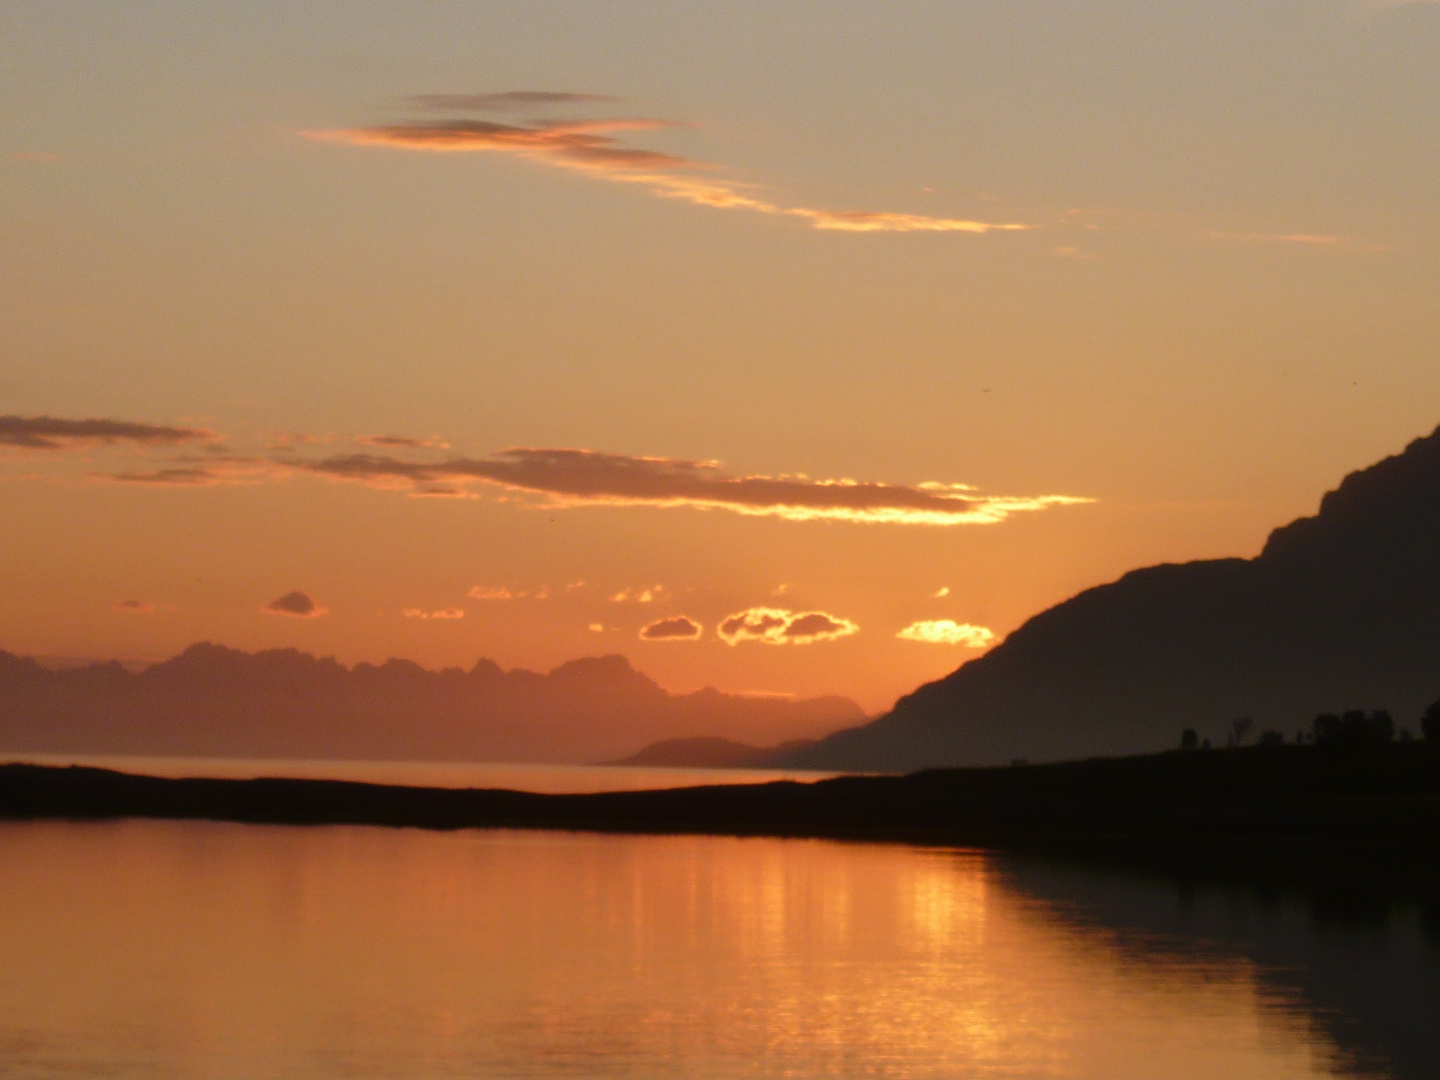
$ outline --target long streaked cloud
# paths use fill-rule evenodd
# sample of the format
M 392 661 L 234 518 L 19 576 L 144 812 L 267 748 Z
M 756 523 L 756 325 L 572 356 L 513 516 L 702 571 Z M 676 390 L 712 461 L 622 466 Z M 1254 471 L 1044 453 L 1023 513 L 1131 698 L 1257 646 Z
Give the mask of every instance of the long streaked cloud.
M 323 142 L 427 152 L 499 152 L 544 165 L 583 172 L 593 178 L 643 186 L 656 196 L 718 209 L 732 209 L 802 219 L 815 229 L 850 232 L 947 232 L 976 233 L 1023 230 L 1031 226 L 1013 222 L 991 222 L 887 211 L 849 211 L 780 204 L 762 196 L 758 186 L 711 175 L 695 175 L 715 167 L 695 160 L 624 144 L 620 135 L 691 125 L 651 118 L 623 117 L 567 120 L 533 120 L 521 124 L 474 118 L 428 120 L 389 125 L 300 131 L 301 136 Z M 454 94 L 417 95 L 410 100 L 421 108 L 480 112 L 513 111 L 522 105 L 573 104 L 609 100 L 600 96 L 525 91 L 497 94 L 458 95 Z
M 898 632 L 896 636 L 901 639 L 912 641 L 935 644 L 959 645 L 973 649 L 986 648 L 994 642 L 996 635 L 989 628 L 972 624 L 958 623 L 949 619 L 915 621 Z
M 0 419 L 0 445 L 32 450 L 56 451 L 85 445 L 127 443 L 150 446 L 171 445 L 212 440 L 215 434 L 205 429 L 178 427 L 99 418 L 74 420 L 45 416 L 2 415 Z
M 511 91 L 492 93 L 432 93 L 411 95 L 408 99 L 411 104 L 420 109 L 432 111 L 454 111 L 507 112 L 554 106 L 618 102 L 621 98 L 602 94 L 544 91 Z
M 755 607 L 727 616 L 716 628 L 717 636 L 732 647 L 746 641 L 755 641 L 773 645 L 806 644 L 833 640 L 858 633 L 860 627 L 850 620 L 819 611 L 811 611 L 796 613 L 786 609 L 767 607 Z
M 226 455 L 198 456 L 186 455 L 158 464 L 157 468 L 109 472 L 93 471 L 89 473 L 90 479 L 131 485 L 165 487 L 203 487 L 223 484 L 254 483 L 282 479 L 289 475 L 290 470 L 274 460 L 258 456 Z
M 966 484 L 934 482 L 907 484 L 849 479 L 812 479 L 804 475 L 738 475 L 725 471 L 718 461 L 629 455 L 573 448 L 513 447 L 485 457 L 440 456 L 443 441 L 398 435 L 364 437 L 398 453 L 356 452 L 324 456 L 319 444 L 290 439 L 281 450 L 244 452 L 219 443 L 183 453 L 173 444 L 217 437 L 209 431 L 123 421 L 26 420 L 0 418 L 9 445 L 50 450 L 63 448 L 67 439 L 87 441 L 96 453 L 114 448 L 95 444 L 128 441 L 125 466 L 84 458 L 89 480 L 135 486 L 190 488 L 226 484 L 280 483 L 300 474 L 420 495 L 478 499 L 486 488 L 535 497 L 518 501 L 555 509 L 590 506 L 684 507 L 800 521 L 950 525 L 998 523 L 1013 514 L 1094 501 L 1080 496 L 1049 494 L 1018 496 L 982 494 Z M 645 586 L 615 594 L 616 599 L 643 601 Z M 650 588 L 652 601 L 665 595 L 661 586 Z
M 703 635 L 703 627 L 696 621 L 684 614 L 653 621 L 640 629 L 639 636 L 644 641 L 696 641 Z
M 356 437 L 354 441 L 358 444 L 385 449 L 449 449 L 449 443 L 438 437 L 427 438 L 399 435 L 368 435 Z
M 1014 513 L 1092 501 L 1086 498 L 1066 495 L 992 496 L 980 494 L 967 485 L 929 482 L 913 485 L 761 475 L 738 476 L 725 473 L 718 462 L 623 455 L 571 448 L 510 448 L 486 459 L 452 458 L 436 462 L 415 461 L 386 455 L 352 454 L 313 460 L 287 459 L 283 464 L 298 471 L 389 488 L 476 482 L 539 495 L 551 506 L 618 505 L 723 509 L 750 516 L 772 516 L 794 521 L 829 520 L 858 522 L 945 525 L 996 523 Z

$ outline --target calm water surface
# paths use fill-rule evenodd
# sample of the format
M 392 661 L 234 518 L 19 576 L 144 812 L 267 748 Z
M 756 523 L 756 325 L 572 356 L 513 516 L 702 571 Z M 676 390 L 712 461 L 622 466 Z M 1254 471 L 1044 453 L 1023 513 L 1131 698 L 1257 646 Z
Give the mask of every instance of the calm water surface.
M 1261 1078 L 1440 1075 L 1431 1029 L 1440 1013 L 1439 958 L 1416 911 L 1328 916 L 1305 904 L 1177 887 L 961 851 L 795 840 L 276 826 L 133 821 L 0 824 L 0 1075 L 7 1077 L 268 1078 L 413 1077 L 858 1077 Z

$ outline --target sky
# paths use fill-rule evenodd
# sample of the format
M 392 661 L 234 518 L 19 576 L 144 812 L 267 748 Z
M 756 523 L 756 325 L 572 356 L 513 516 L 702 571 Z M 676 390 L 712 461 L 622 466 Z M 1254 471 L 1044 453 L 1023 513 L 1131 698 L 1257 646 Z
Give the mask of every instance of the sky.
M 352 662 L 402 656 L 436 668 L 477 659 L 543 670 L 577 656 L 621 652 L 668 688 L 849 695 L 872 711 L 974 657 L 1043 608 L 1145 563 L 1257 553 L 1271 527 L 1314 510 L 1325 489 L 1440 423 L 1440 4 L 1343 2 L 697 3 L 11 3 L 0 22 L 0 649 L 45 656 L 162 659 L 203 638 L 246 649 L 291 646 Z

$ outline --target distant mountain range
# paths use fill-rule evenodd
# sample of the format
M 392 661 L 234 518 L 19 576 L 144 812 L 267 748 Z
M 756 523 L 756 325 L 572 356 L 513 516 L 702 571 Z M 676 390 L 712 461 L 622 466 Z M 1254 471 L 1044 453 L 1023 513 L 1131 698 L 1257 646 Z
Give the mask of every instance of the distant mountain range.
M 792 767 L 905 771 L 934 766 L 996 764 L 1020 758 L 1037 761 L 1148 751 L 1177 745 L 1184 727 L 1218 738 L 1228 721 L 1244 716 L 1289 735 L 1320 711 L 1385 707 L 1412 730 L 1425 705 L 1440 696 L 1440 435 L 1440 428 L 1398 454 L 1350 475 L 1322 500 L 1319 513 L 1274 530 L 1260 556 L 1151 566 L 1080 594 L 1032 618 L 987 654 L 902 698 L 888 715 L 765 763 Z
M 840 696 L 799 700 L 731 695 L 710 688 L 687 694 L 670 694 L 618 655 L 573 660 L 546 674 L 516 669 L 508 672 L 484 659 L 469 670 L 430 671 L 405 660 L 347 666 L 291 649 L 250 653 L 202 642 L 169 660 L 135 673 L 117 661 L 53 671 L 35 661 L 0 651 L 0 751 L 260 758 L 303 758 L 586 763 L 627 757 L 658 741 L 697 736 L 730 736 L 765 745 L 813 738 L 865 719 L 860 706 Z

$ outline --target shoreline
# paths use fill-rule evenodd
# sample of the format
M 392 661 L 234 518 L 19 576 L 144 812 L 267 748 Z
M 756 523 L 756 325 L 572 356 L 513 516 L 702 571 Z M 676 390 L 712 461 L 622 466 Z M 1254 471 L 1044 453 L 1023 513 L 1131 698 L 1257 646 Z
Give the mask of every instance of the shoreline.
M 362 825 L 434 829 L 509 828 L 648 834 L 680 833 L 872 841 L 989 849 L 1128 864 L 1169 873 L 1384 887 L 1440 891 L 1440 748 L 1417 743 L 1356 750 L 1287 746 L 1168 753 L 1039 765 L 929 771 L 902 776 L 853 775 L 816 780 L 577 794 L 544 794 L 498 789 L 425 788 L 318 779 L 170 779 L 82 766 L 0 764 L 0 820 L 198 819 L 274 825 Z

